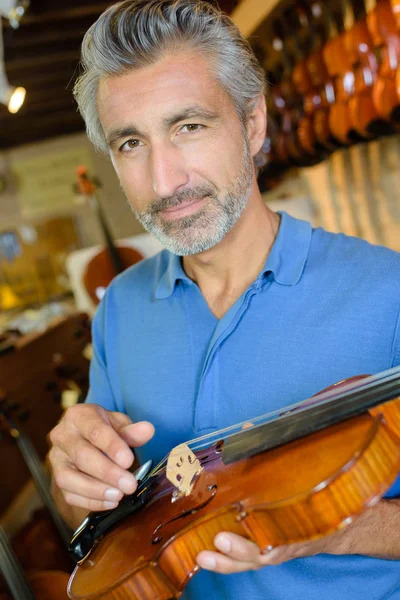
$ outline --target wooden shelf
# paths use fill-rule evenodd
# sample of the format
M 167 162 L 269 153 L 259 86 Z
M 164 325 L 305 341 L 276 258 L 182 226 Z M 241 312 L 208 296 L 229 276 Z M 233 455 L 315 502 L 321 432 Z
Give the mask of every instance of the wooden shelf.
M 245 37 L 249 37 L 274 9 L 280 2 L 280 0 L 242 0 L 230 16 Z

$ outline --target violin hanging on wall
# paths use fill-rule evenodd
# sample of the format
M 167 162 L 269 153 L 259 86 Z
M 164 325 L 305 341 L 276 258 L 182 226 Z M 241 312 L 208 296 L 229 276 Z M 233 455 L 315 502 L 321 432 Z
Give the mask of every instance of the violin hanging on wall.
M 326 66 L 323 54 L 324 42 L 328 37 L 330 24 L 326 11 L 325 4 L 319 0 L 314 0 L 310 5 L 303 1 L 297 5 L 303 12 L 303 19 L 306 19 L 308 29 L 311 42 L 310 53 L 307 58 L 306 65 L 309 74 L 314 87 L 318 92 L 320 100 L 319 106 L 314 109 L 313 116 L 313 128 L 319 145 L 324 151 L 332 152 L 342 145 L 333 135 L 329 125 L 329 120 L 330 108 L 335 102 L 335 87 L 334 82 L 329 73 Z
M 94 304 L 98 304 L 104 294 L 106 289 L 114 277 L 129 267 L 135 264 L 145 257 L 136 249 L 129 246 L 122 246 L 114 244 L 103 210 L 97 198 L 96 192 L 99 186 L 99 182 L 93 178 L 89 178 L 88 169 L 84 166 L 77 167 L 77 175 L 78 179 L 77 186 L 80 193 L 88 199 L 95 213 L 101 227 L 104 237 L 106 243 L 106 247 L 95 255 L 87 264 L 83 279 L 84 286 Z
M 335 140 L 344 145 L 349 145 L 351 142 L 350 135 L 352 128 L 352 123 L 348 104 L 351 97 L 354 93 L 354 75 L 345 42 L 346 33 L 344 29 L 343 15 L 333 11 L 326 2 L 322 2 L 322 6 L 327 30 L 327 38 L 323 50 L 323 59 L 333 83 L 335 99 L 330 104 L 328 124 L 329 124 L 329 130 L 332 134 Z
M 341 0 L 343 8 L 346 32 L 345 44 L 350 57 L 355 78 L 354 93 L 349 101 L 350 116 L 353 126 L 352 135 L 360 135 L 367 139 L 379 135 L 385 135 L 393 133 L 393 129 L 388 121 L 382 118 L 373 101 L 373 87 L 378 78 L 378 61 L 374 51 L 374 44 L 367 23 L 364 2 L 355 0 L 351 4 L 350 0 Z

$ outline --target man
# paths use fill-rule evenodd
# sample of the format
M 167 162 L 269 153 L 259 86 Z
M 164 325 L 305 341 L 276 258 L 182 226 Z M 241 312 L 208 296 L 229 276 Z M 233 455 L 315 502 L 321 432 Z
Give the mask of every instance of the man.
M 115 507 L 124 494 L 133 493 L 137 485 L 130 471 L 135 447 L 140 461 L 161 459 L 179 443 L 305 399 L 341 379 L 364 373 L 375 373 L 400 364 L 400 255 L 347 236 L 331 234 L 288 216 L 275 214 L 264 205 L 256 180 L 266 128 L 264 76 L 248 46 L 230 20 L 211 5 L 193 0 L 128 0 L 107 10 L 87 33 L 83 45 L 84 72 L 76 86 L 76 97 L 93 143 L 108 153 L 136 218 L 164 244 L 166 250 L 126 271 L 111 284 L 96 314 L 93 326 L 94 357 L 91 366 L 91 387 L 86 404 L 70 408 L 51 435 L 53 446 L 50 456 L 54 472 L 54 491 L 61 513 L 76 525 L 88 511 Z M 316 541 L 275 549 L 263 555 L 253 542 L 222 531 L 215 537 L 215 551 L 201 551 L 197 562 L 203 570 L 192 579 L 185 590 L 184 598 L 320 599 L 400 599 L 400 483 L 398 479 L 385 498 L 341 532 Z

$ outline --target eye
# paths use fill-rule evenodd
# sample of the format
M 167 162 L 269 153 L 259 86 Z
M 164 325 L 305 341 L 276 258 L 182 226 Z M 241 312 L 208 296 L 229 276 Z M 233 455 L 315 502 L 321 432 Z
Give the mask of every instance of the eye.
M 136 149 L 139 147 L 140 141 L 136 139 L 129 139 L 118 149 L 123 152 L 128 152 Z
M 187 124 L 182 126 L 181 131 L 185 128 L 187 128 L 187 131 L 190 133 L 196 133 L 199 131 L 204 128 L 204 126 L 199 124 Z

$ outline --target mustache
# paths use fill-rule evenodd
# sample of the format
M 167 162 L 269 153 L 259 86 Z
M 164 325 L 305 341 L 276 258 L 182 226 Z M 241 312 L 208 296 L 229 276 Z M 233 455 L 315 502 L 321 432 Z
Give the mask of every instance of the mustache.
M 145 212 L 148 214 L 155 214 L 169 208 L 178 206 L 186 201 L 198 198 L 203 198 L 207 196 L 214 197 L 216 196 L 216 191 L 211 185 L 204 185 L 202 186 L 198 186 L 194 188 L 183 190 L 172 196 L 167 198 L 160 198 L 150 203 Z

